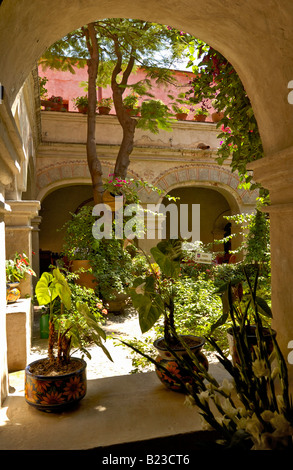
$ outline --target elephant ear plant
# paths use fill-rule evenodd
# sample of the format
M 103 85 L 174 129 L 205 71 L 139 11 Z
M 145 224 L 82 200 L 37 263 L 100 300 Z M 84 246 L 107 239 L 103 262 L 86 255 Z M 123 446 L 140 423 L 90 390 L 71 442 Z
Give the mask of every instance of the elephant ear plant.
M 92 342 L 102 348 L 107 357 L 112 360 L 108 351 L 102 341 L 106 339 L 106 335 L 102 328 L 98 325 L 96 320 L 86 304 L 81 302 L 76 302 L 76 307 L 82 317 L 83 323 L 82 326 L 75 316 L 66 314 L 72 308 L 71 292 L 70 288 L 64 275 L 56 268 L 51 273 L 47 272 L 43 273 L 36 286 L 35 292 L 39 305 L 49 305 L 49 328 L 48 351 L 48 369 L 63 369 L 70 364 L 70 352 L 73 345 L 89 358 L 91 357 L 84 344 L 82 331 L 85 327 L 87 331 L 87 338 Z M 57 342 L 57 354 L 55 357 L 54 350 Z
M 205 342 L 204 338 L 192 334 L 182 335 L 177 333 L 175 322 L 176 297 L 178 293 L 177 283 L 180 273 L 181 261 L 183 257 L 181 240 L 163 240 L 151 249 L 151 253 L 159 269 L 157 271 L 151 263 L 150 273 L 144 278 L 136 278 L 130 293 L 134 307 L 138 310 L 140 326 L 143 333 L 148 331 L 163 315 L 164 321 L 164 338 L 157 338 L 154 342 L 154 347 L 158 353 L 156 360 L 129 345 L 133 350 L 146 358 L 155 365 L 157 376 L 166 387 L 179 392 L 185 391 L 183 384 L 192 380 L 190 370 L 198 369 L 198 363 L 208 369 L 208 360 L 201 351 Z M 187 351 L 191 351 L 198 358 L 195 364 L 191 358 L 188 366 L 181 367 L 178 361 L 179 356 L 187 356 Z M 176 369 L 176 375 L 172 374 Z
M 178 279 L 180 271 L 180 262 L 183 256 L 181 246 L 181 242 L 177 240 L 164 240 L 150 250 L 153 257 L 160 270 L 155 269 L 154 265 L 150 261 L 150 271 L 145 278 L 140 277 L 136 278 L 130 291 L 130 294 L 134 308 L 138 311 L 140 327 L 143 334 L 147 332 L 158 320 L 163 314 L 164 318 L 164 338 L 167 344 L 171 346 L 178 341 L 175 327 L 174 316 L 174 301 L 176 294 L 175 281 Z

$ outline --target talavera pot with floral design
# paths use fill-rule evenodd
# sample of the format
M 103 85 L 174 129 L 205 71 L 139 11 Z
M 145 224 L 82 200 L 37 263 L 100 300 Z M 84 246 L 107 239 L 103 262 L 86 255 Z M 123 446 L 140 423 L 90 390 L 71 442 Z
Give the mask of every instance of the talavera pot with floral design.
M 34 365 L 47 359 L 41 359 L 33 362 L 26 367 L 25 372 L 25 399 L 28 404 L 41 411 L 52 412 L 62 412 L 73 407 L 86 395 L 87 386 L 86 377 L 86 363 L 83 359 L 77 358 L 70 358 L 76 365 L 73 371 L 59 375 L 44 375 L 31 373 Z
M 161 368 L 156 367 L 156 373 L 161 382 L 169 389 L 180 392 L 186 392 L 180 381 L 181 380 L 185 383 L 192 383 L 192 378 L 188 373 L 187 369 L 182 368 L 175 357 L 166 346 L 164 338 L 159 338 L 153 343 L 158 352 L 158 356 L 156 358 L 156 362 L 164 367 L 169 372 L 172 374 L 172 378 L 167 375 Z M 192 335 L 180 335 L 182 342 L 187 344 L 188 348 L 196 357 L 199 363 L 208 371 L 208 360 L 201 350 L 205 343 L 205 339 L 204 338 Z M 186 361 L 192 361 L 183 344 L 178 344 L 174 350 L 175 354 L 179 357 L 184 357 Z M 197 365 L 193 361 L 193 369 L 195 373 L 198 369 Z M 176 376 L 180 379 L 176 381 Z

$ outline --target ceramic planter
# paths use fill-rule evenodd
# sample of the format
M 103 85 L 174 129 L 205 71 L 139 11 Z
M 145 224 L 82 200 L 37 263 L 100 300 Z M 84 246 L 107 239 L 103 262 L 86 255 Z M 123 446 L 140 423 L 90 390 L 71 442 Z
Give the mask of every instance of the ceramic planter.
M 176 115 L 176 119 L 179 120 L 186 120 L 188 115 L 187 113 L 177 113 Z
M 206 120 L 207 116 L 205 115 L 199 114 L 201 115 L 196 115 L 194 116 L 194 120 L 198 122 L 204 122 Z
M 227 333 L 229 348 L 233 363 L 235 364 L 239 363 L 239 359 L 237 351 L 232 328 L 227 329 Z M 251 352 L 253 351 L 253 347 L 258 344 L 256 333 L 256 325 L 246 326 L 246 331 L 247 341 Z M 261 328 L 264 336 L 264 340 L 269 354 L 273 351 L 273 341 L 272 336 L 275 337 L 277 332 L 273 329 L 272 331 L 267 328 Z
M 72 372 L 61 375 L 48 376 L 44 375 L 34 375 L 31 371 L 32 366 L 37 363 L 46 359 L 35 361 L 27 366 L 25 370 L 25 399 L 28 404 L 41 411 L 52 412 L 62 412 L 73 407 L 75 405 L 85 396 L 87 387 L 86 380 L 86 362 L 78 357 L 70 359 L 78 362 L 78 368 Z
M 12 283 L 7 283 L 6 290 L 6 299 L 7 303 L 13 303 L 17 301 L 20 297 L 21 293 L 19 289 L 19 282 L 10 282 Z
M 79 105 L 78 107 L 77 105 L 78 111 L 78 112 L 83 114 L 87 114 L 88 110 L 88 105 Z
M 116 196 L 119 196 L 113 194 L 107 190 L 103 193 L 103 203 L 108 205 L 111 209 L 113 213 L 114 212 L 116 208 L 115 204 Z M 117 210 L 120 206 L 120 200 L 121 199 L 117 200 Z M 123 198 L 123 202 L 124 204 L 124 199 L 126 198 Z M 121 195 L 122 197 L 122 194 Z
M 108 115 L 110 113 L 111 109 L 110 107 L 103 106 L 99 106 L 101 107 L 98 107 L 98 110 L 99 114 L 104 115 Z
M 184 388 L 179 381 L 176 380 L 176 376 L 185 383 L 191 383 L 193 378 L 188 375 L 187 370 L 183 370 L 177 361 L 176 357 L 169 351 L 165 345 L 164 338 L 159 338 L 153 343 L 158 352 L 158 356 L 156 358 L 156 362 L 163 366 L 175 377 L 169 377 L 164 371 L 156 367 L 156 373 L 161 382 L 169 389 L 180 392 L 185 392 Z M 197 358 L 200 364 L 204 366 L 207 371 L 208 369 L 208 361 L 205 355 L 201 351 L 206 339 L 192 335 L 180 335 L 183 341 L 187 343 L 189 348 Z M 192 361 L 183 345 L 179 344 L 174 350 L 179 357 L 185 357 L 186 361 Z M 193 369 L 195 372 L 199 369 L 197 367 L 193 362 Z
M 71 263 L 71 270 L 72 272 L 76 272 L 79 276 L 79 277 L 75 282 L 81 286 L 84 287 L 91 288 L 95 288 L 97 284 L 97 281 L 95 277 L 89 272 L 77 272 L 82 268 L 86 270 L 90 269 L 91 267 L 89 260 L 72 260 Z
M 212 120 L 212 121 L 216 123 L 220 121 L 224 118 L 224 113 L 222 112 L 215 112 L 211 114 Z

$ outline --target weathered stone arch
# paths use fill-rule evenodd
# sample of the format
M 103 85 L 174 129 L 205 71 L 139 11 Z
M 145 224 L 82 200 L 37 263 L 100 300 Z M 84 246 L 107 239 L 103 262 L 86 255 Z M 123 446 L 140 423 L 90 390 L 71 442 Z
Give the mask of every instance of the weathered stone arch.
M 175 188 L 182 186 L 196 186 L 209 187 L 217 190 L 223 194 L 228 201 L 233 212 L 239 212 L 247 206 L 249 208 L 255 205 L 255 201 L 258 195 L 257 190 L 251 191 L 238 188 L 240 182 L 236 173 L 232 173 L 230 169 L 216 165 L 209 165 L 194 164 L 190 165 L 185 165 L 176 167 L 161 173 L 152 183 L 161 190 L 165 194 Z M 158 194 L 149 191 L 147 197 L 149 202 L 157 202 L 159 198 Z
M 91 184 L 91 179 L 86 159 L 79 159 L 77 160 L 63 161 L 41 168 L 37 173 L 37 199 L 41 201 L 51 192 L 63 186 L 66 186 L 78 184 Z M 113 171 L 114 166 L 113 162 L 101 161 L 103 174 L 106 176 Z M 130 170 L 129 173 L 129 177 L 135 177 L 139 176 Z

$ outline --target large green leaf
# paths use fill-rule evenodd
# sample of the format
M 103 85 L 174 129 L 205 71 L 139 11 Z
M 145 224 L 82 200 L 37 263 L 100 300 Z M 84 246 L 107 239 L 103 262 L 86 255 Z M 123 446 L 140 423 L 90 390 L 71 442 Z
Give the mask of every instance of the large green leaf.
M 155 280 L 153 276 L 148 276 L 145 278 L 136 278 L 130 291 L 130 293 L 133 305 L 138 311 L 139 317 L 139 322 L 142 333 L 144 333 L 150 329 L 156 322 L 162 314 L 164 310 L 164 305 L 163 301 L 161 297 L 157 292 L 155 288 Z
M 53 292 L 54 289 L 50 287 L 53 280 L 53 276 L 51 273 L 45 272 L 44 272 L 41 277 L 37 283 L 35 290 L 35 291 L 39 305 L 46 305 L 48 304 L 56 298 L 58 294 L 57 292 Z
M 176 260 L 174 261 L 171 256 L 170 253 L 166 254 L 161 251 L 158 247 L 153 247 L 150 251 L 154 258 L 154 259 L 159 266 L 163 274 L 166 276 L 174 279 L 178 277 L 180 272 L 180 262 Z
M 52 274 L 47 272 L 43 273 L 36 286 L 35 290 L 37 298 L 39 305 L 46 305 L 52 302 L 59 296 L 61 300 L 68 309 L 71 307 L 71 292 L 69 287 L 65 278 L 58 269 L 54 269 Z
M 163 311 L 164 306 L 161 297 L 157 294 L 156 298 L 150 300 L 142 307 L 138 310 L 139 316 L 139 322 L 142 333 L 147 332 L 157 321 L 160 317 Z

